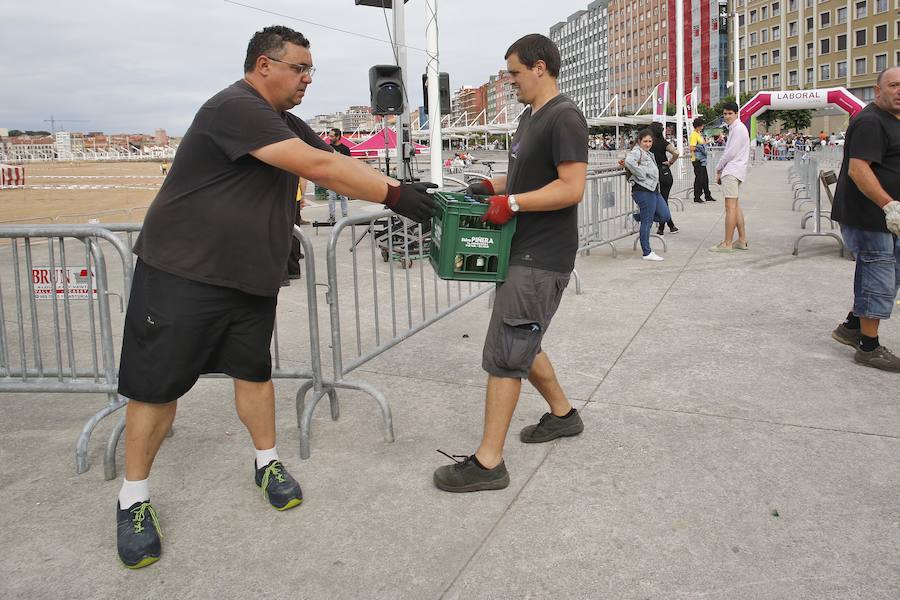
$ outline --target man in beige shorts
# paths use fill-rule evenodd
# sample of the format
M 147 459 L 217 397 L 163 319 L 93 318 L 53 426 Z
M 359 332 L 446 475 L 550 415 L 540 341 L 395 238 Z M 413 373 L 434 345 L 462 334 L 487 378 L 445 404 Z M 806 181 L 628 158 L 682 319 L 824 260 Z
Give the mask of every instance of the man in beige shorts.
M 725 199 L 725 235 L 722 242 L 708 249 L 713 252 L 722 252 L 729 253 L 736 249 L 748 250 L 744 216 L 738 202 L 741 183 L 746 179 L 749 157 L 750 143 L 748 130 L 738 117 L 738 106 L 734 101 L 724 104 L 723 117 L 728 127 L 728 137 L 725 149 L 716 168 L 716 181 L 722 188 Z M 735 229 L 737 229 L 738 239 L 734 240 Z

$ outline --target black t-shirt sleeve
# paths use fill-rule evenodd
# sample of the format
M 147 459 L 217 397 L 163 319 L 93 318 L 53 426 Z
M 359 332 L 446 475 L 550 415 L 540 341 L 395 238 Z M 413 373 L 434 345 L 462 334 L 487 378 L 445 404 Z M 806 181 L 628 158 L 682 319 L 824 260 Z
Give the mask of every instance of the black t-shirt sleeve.
M 883 162 L 888 143 L 887 137 L 877 116 L 873 115 L 862 115 L 856 124 L 854 133 L 849 143 L 848 153 L 849 157 L 877 163 Z
M 329 152 L 334 152 L 333 147 L 316 134 L 306 122 L 292 114 L 288 113 L 288 118 L 290 119 L 292 128 L 296 131 L 298 137 L 305 143 L 317 149 Z
M 561 112 L 552 130 L 551 149 L 554 165 L 558 166 L 561 162 L 588 162 L 588 129 L 586 121 L 579 111 L 573 109 L 569 109 Z
M 280 116 L 263 100 L 251 96 L 231 98 L 223 102 L 215 111 L 214 116 L 207 133 L 214 143 L 233 161 L 257 149 L 292 138 L 297 137 Z

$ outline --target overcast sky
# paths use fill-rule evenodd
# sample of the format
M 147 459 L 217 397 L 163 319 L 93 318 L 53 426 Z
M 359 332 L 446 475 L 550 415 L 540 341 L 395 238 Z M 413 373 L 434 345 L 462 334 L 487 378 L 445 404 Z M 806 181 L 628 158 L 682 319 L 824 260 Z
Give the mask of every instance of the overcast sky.
M 309 37 L 317 73 L 304 101 L 292 111 L 304 118 L 344 109 L 351 104 L 368 104 L 368 68 L 373 65 L 393 62 L 389 43 L 328 29 L 334 27 L 387 41 L 387 30 L 381 8 L 356 7 L 354 0 L 239 0 L 242 5 L 216 0 L 6 0 L 0 26 L 0 128 L 50 131 L 49 117 L 87 121 L 57 123 L 57 130 L 152 133 L 159 126 L 173 135 L 183 135 L 202 101 L 241 77 L 246 45 L 254 32 L 270 24 L 285 24 Z M 451 88 L 481 84 L 505 65 L 504 51 L 517 37 L 534 32 L 548 34 L 550 26 L 588 5 L 589 0 L 438 0 L 440 70 L 450 72 Z M 406 5 L 406 42 L 414 48 L 425 49 L 425 0 L 410 0 Z M 414 107 L 422 104 L 421 75 L 425 69 L 425 52 L 408 49 L 410 100 Z

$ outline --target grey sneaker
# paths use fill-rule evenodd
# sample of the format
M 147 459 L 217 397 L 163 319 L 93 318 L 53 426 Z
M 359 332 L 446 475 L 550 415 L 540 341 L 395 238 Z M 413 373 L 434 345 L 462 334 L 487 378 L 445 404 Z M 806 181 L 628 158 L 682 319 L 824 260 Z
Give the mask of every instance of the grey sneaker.
M 847 327 L 841 322 L 832 332 L 832 338 L 843 344 L 857 348 L 860 338 L 860 329 L 851 329 Z
M 492 469 L 485 469 L 475 462 L 475 456 L 449 455 L 439 450 L 437 451 L 454 460 L 455 464 L 442 466 L 435 470 L 433 480 L 436 487 L 447 492 L 469 492 L 487 490 L 498 490 L 508 487 L 510 480 L 508 472 L 503 461 Z
M 900 358 L 895 355 L 889 350 L 883 346 L 879 345 L 876 349 L 870 352 L 866 352 L 858 348 L 854 356 L 855 362 L 868 366 L 891 372 L 900 372 Z
M 583 422 L 574 408 L 571 416 L 565 418 L 556 416 L 551 413 L 545 413 L 536 425 L 530 425 L 523 428 L 520 433 L 520 440 L 525 443 L 540 443 L 547 442 L 560 437 L 574 436 L 580 434 L 584 428 Z

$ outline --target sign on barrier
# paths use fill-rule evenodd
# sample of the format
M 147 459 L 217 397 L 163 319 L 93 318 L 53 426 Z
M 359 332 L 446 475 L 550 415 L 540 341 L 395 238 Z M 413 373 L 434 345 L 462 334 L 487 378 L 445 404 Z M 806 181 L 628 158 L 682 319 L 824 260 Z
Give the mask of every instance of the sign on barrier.
M 35 299 L 52 299 L 55 290 L 58 297 L 63 297 L 67 290 L 69 299 L 88 299 L 89 295 L 93 300 L 97 298 L 96 276 L 92 268 L 89 275 L 87 267 L 55 267 L 55 276 L 51 277 L 53 270 L 48 266 L 34 266 L 32 270 L 32 280 Z

